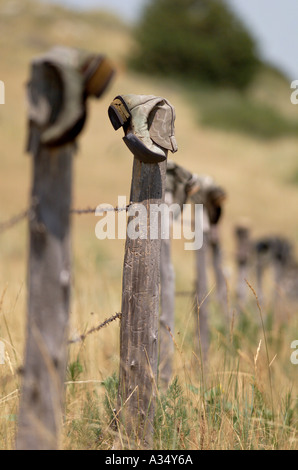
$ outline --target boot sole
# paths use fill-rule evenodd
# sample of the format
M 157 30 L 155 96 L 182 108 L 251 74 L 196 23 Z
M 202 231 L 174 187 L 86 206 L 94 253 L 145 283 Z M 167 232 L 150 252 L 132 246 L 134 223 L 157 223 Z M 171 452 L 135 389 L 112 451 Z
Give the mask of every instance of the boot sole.
M 145 163 L 158 163 L 162 162 L 166 160 L 167 156 L 162 156 L 151 151 L 132 133 L 128 133 L 123 139 L 123 140 L 129 149 L 137 159 Z

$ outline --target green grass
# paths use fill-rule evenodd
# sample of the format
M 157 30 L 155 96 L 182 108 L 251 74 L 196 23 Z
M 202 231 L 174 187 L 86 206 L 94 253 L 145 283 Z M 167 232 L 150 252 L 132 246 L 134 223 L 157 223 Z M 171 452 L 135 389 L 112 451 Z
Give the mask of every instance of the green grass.
M 220 449 L 241 450 L 259 450 L 298 449 L 298 420 L 297 381 L 294 380 L 295 370 L 289 359 L 291 338 L 297 327 L 297 321 L 293 318 L 281 325 L 272 326 L 270 313 L 264 321 L 265 334 L 268 338 L 268 353 L 271 361 L 277 352 L 279 358 L 278 363 L 270 365 L 272 377 L 272 385 L 269 381 L 265 346 L 263 337 L 264 331 L 253 302 L 235 321 L 233 330 L 227 328 L 213 329 L 210 354 L 210 364 L 205 372 L 205 382 L 201 380 L 201 367 L 199 359 L 192 360 L 194 347 L 193 327 L 190 321 L 185 338 L 176 337 L 175 361 L 177 374 L 173 378 L 167 390 L 158 390 L 154 426 L 154 450 L 216 450 Z M 107 376 L 100 385 L 85 383 L 68 387 L 67 398 L 66 424 L 64 430 L 68 442 L 67 448 L 76 449 L 107 449 L 111 447 L 117 434 L 117 419 L 114 412 L 117 408 L 118 370 L 111 375 Z M 71 378 L 81 379 L 84 374 L 78 359 L 70 363 Z M 278 331 L 283 330 L 283 342 L 278 341 Z M 76 403 L 74 417 L 71 403 Z M 128 449 L 133 444 L 128 441 L 127 445 Z M 218 318 L 218 325 L 223 321 Z
M 298 136 L 298 119 L 285 116 L 274 106 L 254 99 L 248 94 L 242 93 L 229 89 L 215 89 L 203 88 L 195 90 L 191 95 L 190 99 L 195 106 L 197 110 L 198 121 L 201 125 L 230 132 L 238 132 L 261 139 L 273 139 L 283 137 Z

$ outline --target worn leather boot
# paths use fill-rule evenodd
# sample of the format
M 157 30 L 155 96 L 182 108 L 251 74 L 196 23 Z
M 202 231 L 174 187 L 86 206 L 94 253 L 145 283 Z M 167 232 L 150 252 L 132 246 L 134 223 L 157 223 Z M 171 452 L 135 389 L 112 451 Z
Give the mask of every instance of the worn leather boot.
M 179 204 L 182 209 L 187 200 L 191 195 L 199 189 L 197 179 L 198 179 L 197 175 L 192 173 L 186 169 L 171 160 L 167 160 L 166 186 L 166 190 L 170 192 L 173 196 L 173 202 Z
M 172 105 L 166 99 L 152 95 L 138 95 L 131 94 L 127 95 L 120 95 L 115 98 L 111 104 L 108 110 L 109 117 L 115 130 L 123 127 L 125 135 L 123 139 L 125 143 L 134 156 L 140 160 L 147 163 L 154 163 L 164 161 L 167 157 L 168 150 L 174 153 L 178 150 L 175 135 L 174 125 L 175 119 L 175 111 Z
M 56 47 L 32 62 L 32 80 L 28 85 L 29 111 L 29 119 L 40 129 L 40 143 L 49 146 L 57 146 L 74 140 L 83 128 L 86 118 L 86 100 L 88 96 L 100 97 L 107 87 L 114 74 L 114 69 L 108 60 L 103 55 L 95 55 L 88 52 L 70 48 Z M 41 73 L 43 77 L 43 83 L 49 84 L 42 90 L 38 89 Z M 59 102 L 59 109 L 53 109 L 52 101 Z M 53 100 L 52 93 L 59 94 L 59 99 Z

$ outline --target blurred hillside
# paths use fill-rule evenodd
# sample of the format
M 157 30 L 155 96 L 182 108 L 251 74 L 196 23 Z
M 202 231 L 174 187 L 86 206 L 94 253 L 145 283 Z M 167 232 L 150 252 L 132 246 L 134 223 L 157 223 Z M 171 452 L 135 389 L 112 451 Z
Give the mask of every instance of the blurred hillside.
M 101 12 L 78 13 L 30 0 L 0 0 L 0 79 L 5 83 L 6 103 L 0 106 L 0 222 L 28 207 L 31 178 L 31 156 L 25 153 L 27 132 L 25 92 L 32 58 L 59 44 L 106 54 L 112 59 L 117 70 L 116 78 L 101 100 L 90 102 L 87 124 L 79 140 L 79 149 L 74 162 L 73 206 L 77 208 L 94 207 L 102 203 L 118 204 L 118 195 L 129 196 L 133 157 L 122 141 L 123 131 L 115 132 L 108 118 L 107 108 L 117 94 L 152 94 L 166 97 L 176 108 L 176 134 L 179 150 L 171 158 L 195 173 L 210 175 L 227 190 L 228 197 L 222 222 L 223 256 L 230 290 L 234 290 L 234 225 L 242 216 L 250 220 L 253 236 L 275 233 L 288 237 L 298 246 L 298 161 L 297 106 L 292 105 L 290 85 L 279 72 L 264 66 L 244 94 L 233 90 L 191 87 L 175 81 L 130 72 L 125 64 L 135 45 L 131 31 L 120 19 Z M 124 250 L 124 240 L 97 240 L 94 232 L 97 219 L 92 215 L 73 217 L 74 277 L 71 314 L 71 334 L 84 332 L 119 310 L 121 303 L 121 280 Z M 3 397 L 19 387 L 18 367 L 22 366 L 26 312 L 27 223 L 23 222 L 1 236 L 0 263 L 0 337 L 6 341 L 10 362 L 1 370 L 10 380 L 1 393 Z M 77 361 L 80 356 L 84 371 L 82 378 L 100 381 L 118 369 L 118 354 L 119 329 L 116 322 L 101 334 L 90 336 L 86 343 L 74 346 L 70 351 L 70 360 Z M 272 357 L 278 352 L 275 364 L 277 392 L 281 389 L 292 388 L 296 371 L 291 364 L 289 346 L 297 327 L 296 318 L 289 326 L 282 348 L 272 350 Z M 194 254 L 183 250 L 184 241 L 174 240 L 173 260 L 176 270 L 177 290 L 192 290 L 194 275 Z M 188 345 L 192 358 L 193 338 L 193 307 L 191 298 L 177 298 L 177 336 L 179 344 Z M 13 448 L 17 402 L 15 394 L 8 403 L 0 424 L 0 439 L 4 448 Z M 262 335 L 260 330 L 251 329 L 249 338 L 248 327 L 244 323 L 241 348 L 249 351 L 252 362 Z M 67 424 L 76 432 L 71 420 L 90 401 L 82 387 L 79 401 L 74 393 L 69 400 Z M 219 371 L 222 350 L 215 344 L 211 367 Z M 236 350 L 237 367 L 246 371 L 247 358 Z M 258 325 L 259 317 L 256 307 L 248 317 Z M 80 436 L 73 447 L 83 446 Z M 250 292 L 250 297 L 255 308 L 255 300 Z M 184 371 L 179 373 L 185 383 Z M 213 337 L 221 338 L 216 330 Z M 255 278 L 249 279 L 255 286 Z
M 174 157 L 178 162 L 197 173 L 208 173 L 226 187 L 229 194 L 224 230 L 229 241 L 232 227 L 238 218 L 244 215 L 250 218 L 256 233 L 281 232 L 297 241 L 297 222 L 295 217 L 297 198 L 297 140 L 295 132 L 278 132 L 278 127 L 283 119 L 291 121 L 294 130 L 297 122 L 297 108 L 290 103 L 290 86 L 280 73 L 264 67 L 244 96 L 230 90 L 192 89 L 185 90 L 182 85 L 166 80 L 161 80 L 128 72 L 125 66 L 125 59 L 134 46 L 129 28 L 117 18 L 99 12 L 79 13 L 32 1 L 0 0 L 0 45 L 1 61 L 0 78 L 6 84 L 6 104 L 0 108 L 1 138 L 1 190 L 0 207 L 1 219 L 26 205 L 30 178 L 30 158 L 24 156 L 26 128 L 25 84 L 28 77 L 30 60 L 57 43 L 108 54 L 114 62 L 118 72 L 115 81 L 101 101 L 91 103 L 88 123 L 80 140 L 80 150 L 76 164 L 75 202 L 82 205 L 106 202 L 114 203 L 118 194 L 128 194 L 131 168 L 131 157 L 122 142 L 120 132 L 115 133 L 107 117 L 107 105 L 116 94 L 137 93 L 164 95 L 174 104 L 177 113 L 176 128 L 179 151 Z M 246 127 L 247 119 L 270 129 L 268 137 L 275 137 L 274 127 L 278 138 L 271 140 L 259 140 L 258 125 L 249 132 L 233 132 L 234 127 Z
M 272 129 L 271 114 L 258 111 L 270 108 L 281 119 L 296 120 L 297 108 L 290 103 L 290 87 L 281 74 L 264 67 L 244 95 L 232 90 L 182 87 L 183 85 L 170 80 L 160 79 L 130 72 L 125 66 L 126 58 L 135 47 L 130 29 L 117 18 L 100 12 L 79 13 L 32 1 L 0 0 L 0 47 L 1 61 L 0 78 L 6 84 L 6 104 L 0 107 L 1 140 L 0 183 L 0 219 L 3 220 L 27 206 L 30 183 L 31 159 L 25 154 L 26 132 L 26 112 L 25 85 L 29 75 L 30 60 L 56 44 L 82 48 L 107 54 L 114 62 L 118 73 L 111 87 L 100 101 L 93 100 L 89 106 L 89 119 L 80 140 L 80 147 L 74 166 L 74 207 L 96 206 L 101 203 L 117 204 L 118 195 L 129 195 L 132 164 L 131 155 L 122 141 L 121 129 L 115 134 L 107 115 L 108 105 L 117 94 L 135 93 L 161 95 L 170 100 L 176 108 L 176 133 L 179 150 L 172 158 L 197 174 L 211 174 L 227 191 L 229 196 L 225 210 L 225 218 L 222 226 L 225 261 L 229 272 L 233 272 L 233 257 L 234 249 L 233 226 L 243 215 L 250 220 L 253 234 L 281 233 L 297 243 L 298 236 L 296 212 L 298 192 L 297 179 L 297 137 L 277 133 L 277 138 L 266 139 L 253 129 L 249 134 L 245 123 L 245 131 L 236 132 L 235 128 L 249 112 L 254 122 Z M 90 248 L 90 263 L 96 248 L 98 260 L 110 260 L 105 265 L 119 281 L 120 286 L 123 249 L 123 241 L 97 241 L 94 235 L 95 219 L 91 217 L 74 218 L 74 247 L 80 251 L 84 245 Z M 2 254 L 13 271 L 12 259 L 19 261 L 27 240 L 19 234 L 26 230 L 23 225 L 3 237 L 6 248 Z M 189 263 L 179 264 L 178 279 L 192 279 L 192 273 L 189 267 L 193 258 L 189 258 Z M 186 259 L 182 243 L 177 242 L 177 261 L 181 255 Z M 228 125 L 230 119 L 234 119 L 234 125 Z M 22 266 L 22 280 L 26 276 Z
M 198 84 L 205 83 L 215 86 L 231 86 L 237 89 L 245 89 L 250 83 L 254 76 L 259 64 L 256 45 L 253 37 L 240 20 L 230 9 L 226 3 L 220 0 L 157 0 L 152 0 L 145 5 L 140 19 L 134 30 L 134 37 L 138 46 L 131 57 L 129 62 L 133 68 L 164 77 L 178 77 L 185 82 L 191 80 Z

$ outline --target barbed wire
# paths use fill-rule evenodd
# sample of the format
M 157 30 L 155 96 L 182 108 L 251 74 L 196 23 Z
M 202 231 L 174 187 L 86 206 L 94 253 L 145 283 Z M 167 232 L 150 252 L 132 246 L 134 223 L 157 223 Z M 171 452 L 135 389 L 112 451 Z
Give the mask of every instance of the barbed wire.
M 0 222 L 0 233 L 4 232 L 16 225 L 20 222 L 26 218 L 30 215 L 31 209 L 27 209 L 23 211 L 4 222 Z
M 68 344 L 72 344 L 84 341 L 86 338 L 86 337 L 95 332 L 97 332 L 112 322 L 119 318 L 120 319 L 122 315 L 122 313 L 117 313 L 111 317 L 107 319 L 99 325 L 90 329 L 90 330 L 85 333 L 80 335 L 76 338 L 72 339 L 68 341 Z
M 35 205 L 15 215 L 9 219 L 3 222 L 0 222 L 0 234 L 8 230 L 24 220 L 30 217 L 32 213 L 35 209 Z M 106 207 L 97 206 L 96 208 L 92 208 L 88 207 L 83 209 L 70 209 L 70 213 L 79 215 L 90 214 L 92 213 L 97 215 L 101 213 L 110 212 L 115 212 L 128 211 L 131 204 L 121 207 Z
M 85 333 L 80 335 L 75 338 L 68 341 L 68 344 L 73 344 L 81 342 L 83 342 L 86 338 L 88 336 L 91 334 L 99 331 L 106 326 L 117 319 L 121 319 L 122 314 L 123 313 L 119 312 L 107 319 L 103 322 L 97 326 L 92 328 Z M 175 295 L 178 296 L 194 296 L 196 292 L 190 291 L 176 291 Z
M 97 214 L 107 212 L 115 212 L 128 211 L 128 210 L 131 205 L 132 204 L 130 204 L 123 207 L 117 207 L 119 206 L 113 207 L 104 207 L 98 206 L 95 208 L 75 209 L 71 209 L 69 213 L 81 215 L 84 214 L 95 213 Z
M 37 202 L 35 202 L 32 206 L 7 220 L 3 222 L 0 222 L 0 234 L 8 230 L 24 220 L 32 216 L 33 212 L 36 208 Z M 79 215 L 90 214 L 96 214 L 108 212 L 113 212 L 128 211 L 131 204 L 121 207 L 103 207 L 97 206 L 96 208 L 92 208 L 88 207 L 83 209 L 70 209 L 70 213 Z M 93 333 L 97 332 L 114 321 L 119 318 L 120 320 L 122 313 L 116 313 L 116 314 L 107 319 L 103 322 L 97 326 L 92 328 L 85 333 L 80 335 L 77 337 L 68 341 L 68 344 L 73 344 L 84 341 L 86 337 Z M 187 292 L 181 291 L 176 293 L 177 296 L 189 296 L 193 294 L 192 292 Z
M 176 297 L 186 297 L 195 296 L 196 294 L 196 292 L 194 291 L 176 291 L 175 294 Z

